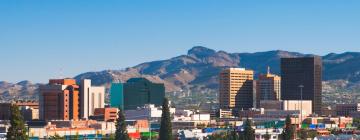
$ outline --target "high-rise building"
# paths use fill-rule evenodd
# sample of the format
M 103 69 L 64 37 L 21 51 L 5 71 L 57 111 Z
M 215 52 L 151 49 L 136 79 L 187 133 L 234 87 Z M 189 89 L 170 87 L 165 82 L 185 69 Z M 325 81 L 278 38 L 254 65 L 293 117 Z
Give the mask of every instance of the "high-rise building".
M 110 98 L 111 96 L 110 101 L 111 107 L 119 108 L 124 109 L 123 106 L 124 108 L 124 96 L 123 83 L 113 83 L 111 84 L 110 93 Z
M 126 83 L 120 84 L 112 84 L 111 91 L 110 90 L 111 96 L 111 106 L 114 107 L 120 107 L 126 110 L 131 109 L 136 109 L 136 108 L 144 106 L 146 104 L 153 104 L 156 106 L 161 106 L 164 98 L 165 96 L 165 88 L 164 84 L 156 83 L 151 82 L 145 78 L 130 78 Z
M 261 99 L 262 100 L 280 100 L 281 90 L 281 78 L 278 76 L 270 73 L 270 69 L 268 66 L 268 70 L 267 74 L 260 74 L 258 80 L 256 80 L 256 106 L 259 107 Z
M 253 78 L 254 72 L 251 70 L 246 70 L 243 68 L 229 68 L 220 72 L 219 78 L 219 86 L 220 84 L 219 91 L 220 95 L 219 96 L 220 108 L 223 109 L 248 109 L 253 107 L 253 103 L 254 85 Z
M 41 120 L 78 120 L 79 118 L 79 87 L 76 83 L 75 79 L 53 79 L 48 81 L 50 82 L 46 85 L 40 86 L 39 105 L 39 110 L 40 116 L 39 116 Z
M 105 104 L 105 96 L 104 98 L 105 92 L 105 87 L 103 87 L 91 86 L 91 80 L 87 79 L 83 79 L 82 81 L 81 79 L 80 92 L 80 117 L 86 119 L 93 115 L 96 108 L 104 108 Z
M 322 102 L 322 62 L 321 57 L 315 56 L 311 57 L 291 58 L 281 58 L 281 78 L 282 82 L 281 87 L 281 100 L 311 100 L 313 105 L 312 104 L 313 109 L 311 110 L 318 114 L 321 114 Z M 301 89 L 302 91 L 302 97 L 301 94 Z

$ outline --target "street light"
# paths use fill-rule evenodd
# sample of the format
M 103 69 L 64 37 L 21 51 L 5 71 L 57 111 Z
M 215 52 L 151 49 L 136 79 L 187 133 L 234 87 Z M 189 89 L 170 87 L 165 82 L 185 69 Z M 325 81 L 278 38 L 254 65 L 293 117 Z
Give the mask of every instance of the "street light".
M 300 123 L 299 121 L 300 125 L 300 129 L 301 128 L 302 122 L 302 108 L 303 94 L 303 90 L 304 86 L 303 85 L 299 85 L 300 90 L 300 94 L 301 98 L 300 96 L 301 100 L 300 111 Z

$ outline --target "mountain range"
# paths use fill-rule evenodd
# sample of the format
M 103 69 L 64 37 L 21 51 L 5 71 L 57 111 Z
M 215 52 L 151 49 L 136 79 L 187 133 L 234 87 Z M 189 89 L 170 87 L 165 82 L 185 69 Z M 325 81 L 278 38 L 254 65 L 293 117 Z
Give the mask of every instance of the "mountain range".
M 243 67 L 247 69 L 251 69 L 255 71 L 255 75 L 266 72 L 268 65 L 271 69 L 271 73 L 280 74 L 280 58 L 285 57 L 295 57 L 312 56 L 315 54 L 303 54 L 301 53 L 278 50 L 262 52 L 248 53 L 230 53 L 223 51 L 217 51 L 201 46 L 196 46 L 187 51 L 187 55 L 182 55 L 164 60 L 147 62 L 121 70 L 107 70 L 95 72 L 88 72 L 80 74 L 74 77 L 76 80 L 87 79 L 91 79 L 94 85 L 104 85 L 108 88 L 111 82 L 123 82 L 132 77 L 145 77 L 152 81 L 165 84 L 167 92 L 171 92 L 180 91 L 188 88 L 189 90 L 203 88 L 216 90 L 218 87 L 218 74 L 222 69 L 230 67 Z M 335 83 L 339 83 L 338 81 L 346 81 L 345 88 L 350 88 L 359 85 L 360 81 L 360 52 L 347 52 L 339 54 L 333 53 L 322 56 L 323 62 L 323 80 L 327 82 L 336 81 Z M 0 82 L 0 94 L 3 98 L 6 96 L 22 96 L 35 94 L 38 84 L 33 84 L 28 81 L 24 81 L 14 84 L 4 82 Z M 343 84 L 345 82 L 339 82 Z

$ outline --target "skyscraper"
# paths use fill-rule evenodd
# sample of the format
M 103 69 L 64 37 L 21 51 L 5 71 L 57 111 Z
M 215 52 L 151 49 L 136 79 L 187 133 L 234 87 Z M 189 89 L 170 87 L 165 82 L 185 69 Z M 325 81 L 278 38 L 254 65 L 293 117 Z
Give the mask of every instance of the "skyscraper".
M 126 83 L 120 84 L 121 83 L 116 84 L 112 84 L 111 91 L 111 98 L 115 98 L 111 100 L 111 106 L 114 107 L 120 107 L 126 110 L 131 109 L 136 109 L 137 107 L 141 107 L 145 105 L 146 104 L 153 104 L 157 106 L 161 106 L 164 98 L 165 96 L 165 88 L 164 84 L 156 83 L 154 83 L 150 81 L 145 78 L 130 78 Z
M 41 86 L 40 85 L 39 106 L 39 110 L 40 116 L 39 116 L 41 120 L 78 120 L 79 118 L 79 87 L 76 83 L 75 79 L 51 79 L 53 80 L 49 80 L 49 84 Z
M 281 58 L 281 77 L 282 81 L 281 88 L 281 100 L 301 100 L 301 98 L 304 100 L 312 100 L 313 106 L 312 104 L 313 110 L 316 114 L 321 114 L 322 98 L 322 62 L 321 57 L 314 56 L 312 57 L 290 58 Z M 301 89 L 302 91 L 302 97 L 301 94 Z
M 81 79 L 80 92 L 80 117 L 86 119 L 93 115 L 96 108 L 104 108 L 105 104 L 105 96 L 104 98 L 105 92 L 105 87 L 95 86 L 91 86 L 91 80 L 87 79 L 83 79 L 82 81 Z
M 254 91 L 253 84 L 254 86 L 253 78 L 254 72 L 251 70 L 246 70 L 243 68 L 229 68 L 220 72 L 219 78 L 219 86 L 220 84 L 219 91 L 220 95 L 219 96 L 220 108 L 223 109 L 248 109 L 253 107 L 253 97 Z
M 270 73 L 270 69 L 268 66 L 268 70 L 267 74 L 260 74 L 258 80 L 256 80 L 256 95 L 256 103 L 257 107 L 259 107 L 261 100 L 280 100 L 281 90 L 281 77 L 278 76 Z

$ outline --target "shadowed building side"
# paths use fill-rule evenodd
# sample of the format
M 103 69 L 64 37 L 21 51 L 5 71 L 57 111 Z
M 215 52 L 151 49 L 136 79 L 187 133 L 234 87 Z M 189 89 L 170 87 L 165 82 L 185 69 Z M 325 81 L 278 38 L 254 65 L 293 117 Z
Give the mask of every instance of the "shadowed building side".
M 220 108 L 223 109 L 245 109 L 245 110 L 253 107 L 253 93 L 255 92 L 253 87 L 254 87 L 253 77 L 254 73 L 252 70 L 246 70 L 243 68 L 229 68 L 220 72 L 219 78 L 219 89 L 220 97 L 219 95 Z
M 291 58 L 281 58 L 281 76 L 282 80 L 281 89 L 281 100 L 301 100 L 301 98 L 304 100 L 311 100 L 312 102 L 313 111 L 318 114 L 321 114 L 322 102 L 322 62 L 321 57 L 315 56 L 311 57 Z M 302 98 L 301 95 L 301 85 L 303 86 L 302 91 Z

